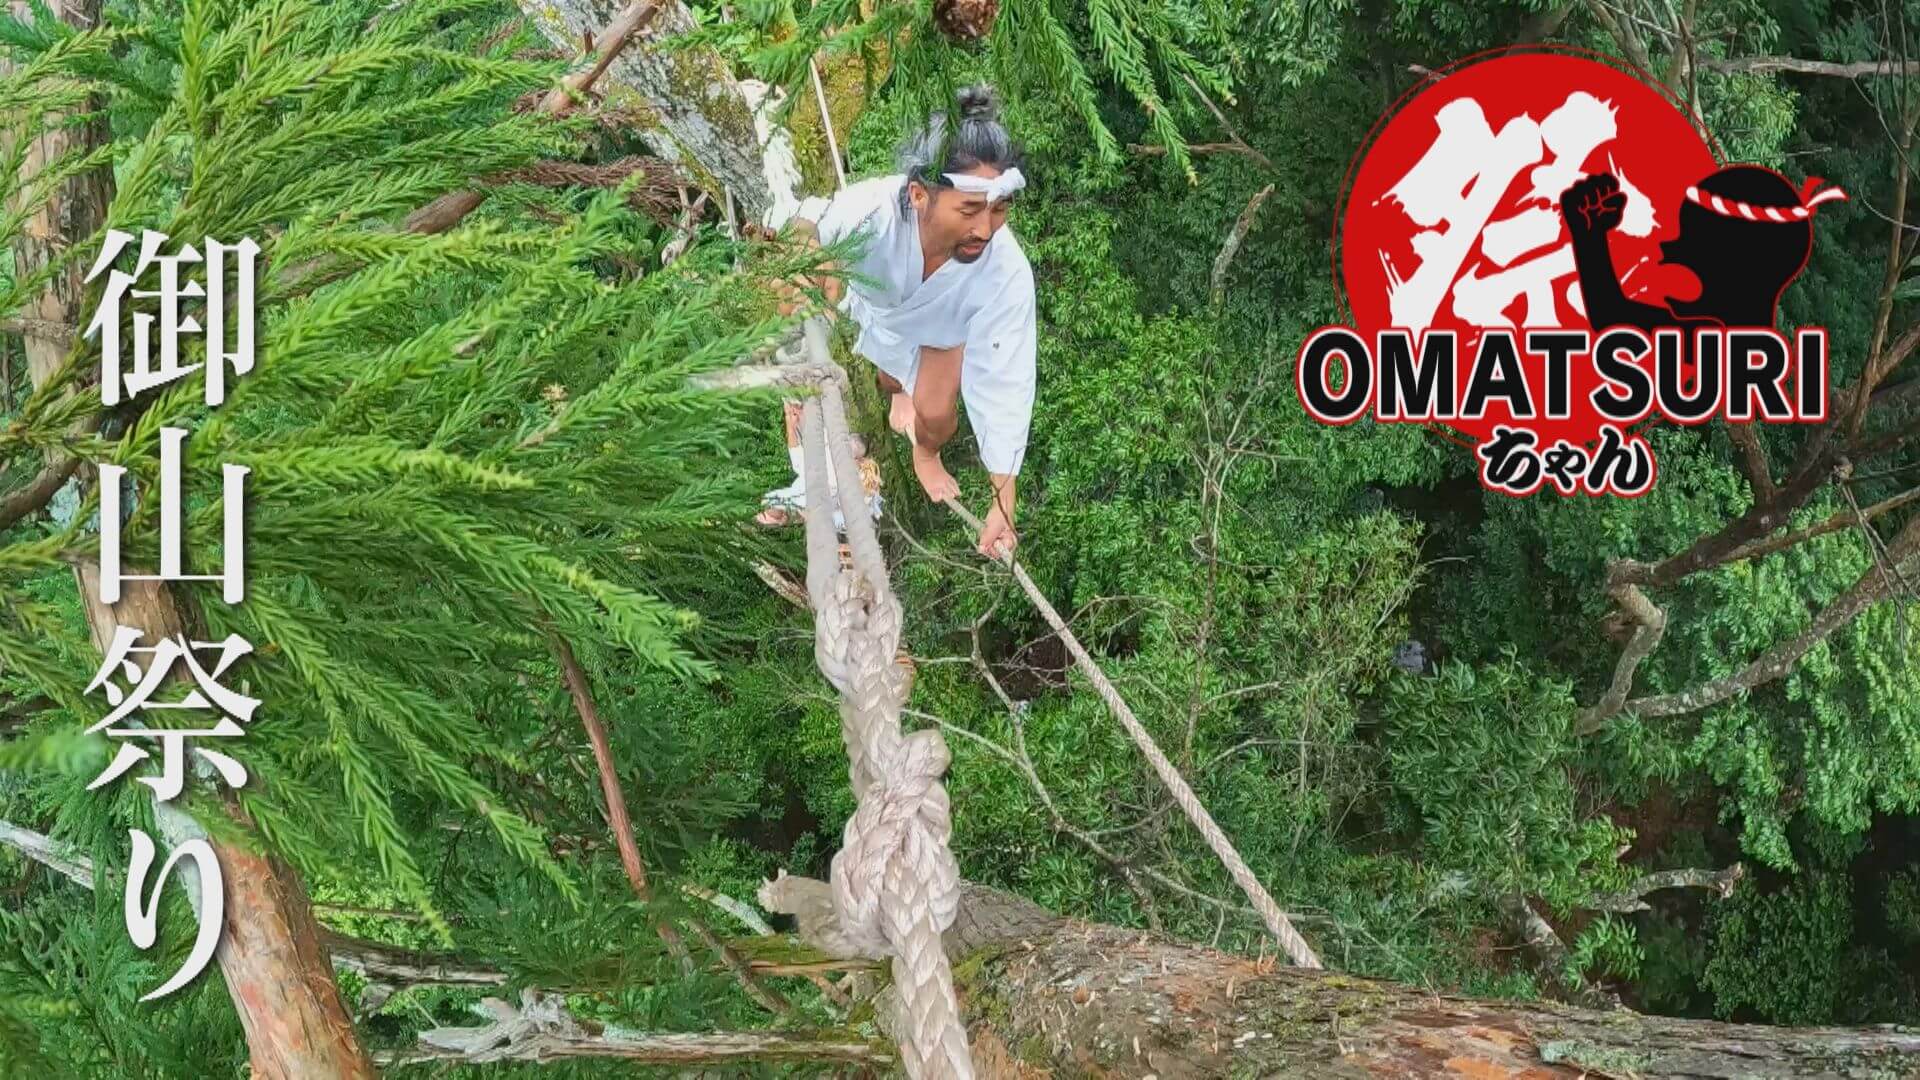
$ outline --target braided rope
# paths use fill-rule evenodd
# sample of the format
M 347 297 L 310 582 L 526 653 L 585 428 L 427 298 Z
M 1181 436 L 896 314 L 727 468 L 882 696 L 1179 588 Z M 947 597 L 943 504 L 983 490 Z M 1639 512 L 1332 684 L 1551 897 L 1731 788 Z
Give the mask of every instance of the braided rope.
M 852 567 L 842 566 L 826 474 L 829 453 L 837 476 L 858 476 L 848 442 L 843 392 L 844 373 L 834 366 L 802 408 L 801 431 L 807 482 L 807 587 L 815 618 L 815 654 L 822 673 L 841 695 L 842 730 L 857 807 L 844 828 L 842 849 L 832 859 L 831 886 L 839 933 L 860 955 L 889 959 L 902 1007 L 901 1056 L 910 1077 L 971 1080 L 973 1067 L 942 936 L 957 918 L 960 889 L 958 866 L 950 851 L 951 807 L 941 779 L 951 759 L 944 740 L 936 730 L 903 734 L 899 719 L 907 688 L 903 670 L 895 661 L 903 620 L 861 492 L 848 483 L 838 490 Z M 829 367 L 824 326 L 816 318 L 806 324 L 806 348 L 817 370 Z

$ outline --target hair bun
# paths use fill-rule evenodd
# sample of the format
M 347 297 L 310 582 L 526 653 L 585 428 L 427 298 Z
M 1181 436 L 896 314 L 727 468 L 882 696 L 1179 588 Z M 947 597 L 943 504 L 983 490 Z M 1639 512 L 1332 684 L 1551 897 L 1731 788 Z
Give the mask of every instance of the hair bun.
M 997 117 L 999 102 L 993 89 L 988 84 L 979 84 L 959 90 L 955 97 L 961 122 L 993 122 Z

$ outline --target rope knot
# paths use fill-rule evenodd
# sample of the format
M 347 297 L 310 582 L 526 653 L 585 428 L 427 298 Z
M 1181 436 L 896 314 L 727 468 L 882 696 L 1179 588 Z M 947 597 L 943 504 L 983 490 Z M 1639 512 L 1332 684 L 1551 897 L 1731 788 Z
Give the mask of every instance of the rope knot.
M 844 933 L 875 958 L 895 955 L 905 933 L 927 910 L 940 933 L 956 918 L 959 890 L 958 867 L 948 847 L 952 810 L 941 780 L 951 759 L 944 741 L 937 732 L 923 731 L 902 738 L 887 759 L 875 762 L 876 779 L 845 826 L 842 848 L 833 859 L 831 879 Z

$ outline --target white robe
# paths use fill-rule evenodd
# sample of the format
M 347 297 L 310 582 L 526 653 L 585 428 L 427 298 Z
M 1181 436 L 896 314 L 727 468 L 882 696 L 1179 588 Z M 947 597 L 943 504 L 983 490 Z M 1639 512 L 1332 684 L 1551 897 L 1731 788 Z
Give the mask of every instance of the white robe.
M 923 260 L 916 217 L 899 205 L 904 175 L 890 175 L 850 184 L 829 201 L 810 199 L 796 216 L 814 221 L 822 244 L 834 244 L 861 230 L 868 234 L 864 257 L 848 269 L 851 278 L 841 305 L 861 329 L 854 349 L 911 391 L 915 385 L 922 347 L 946 348 L 963 345 L 961 395 L 984 465 L 991 474 L 1014 475 L 1020 471 L 1029 438 L 1036 379 L 1036 306 L 1032 270 L 1009 226 L 994 233 L 982 256 L 970 265 L 951 258 L 923 282 Z

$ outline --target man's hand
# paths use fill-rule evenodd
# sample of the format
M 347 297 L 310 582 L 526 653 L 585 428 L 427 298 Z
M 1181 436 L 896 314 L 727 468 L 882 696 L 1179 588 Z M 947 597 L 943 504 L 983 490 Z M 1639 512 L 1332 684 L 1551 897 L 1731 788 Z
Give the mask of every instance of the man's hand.
M 987 558 L 1006 558 L 1011 556 L 1018 543 L 1018 538 L 1007 515 L 996 502 L 987 515 L 975 549 Z
M 989 558 L 1010 558 L 1018 543 L 1018 538 L 1013 527 L 1013 513 L 1016 496 L 1016 479 L 1014 475 L 990 473 L 994 496 L 976 546 L 977 553 Z
M 777 300 L 777 312 L 783 317 L 791 316 L 811 303 L 802 289 L 817 288 L 827 296 L 828 306 L 823 313 L 831 320 L 838 314 L 837 307 L 842 290 L 842 282 L 830 272 L 835 268 L 830 264 L 822 268 L 819 277 L 802 277 L 795 280 L 773 282 L 773 290 Z M 759 226 L 754 226 L 752 236 L 770 243 L 783 244 L 804 251 L 818 250 L 820 244 L 815 223 L 797 217 L 789 225 L 785 237 Z

